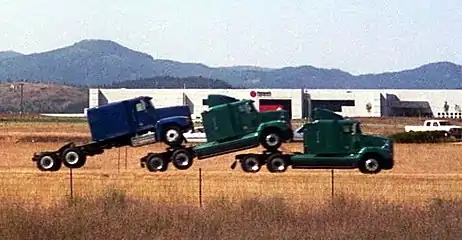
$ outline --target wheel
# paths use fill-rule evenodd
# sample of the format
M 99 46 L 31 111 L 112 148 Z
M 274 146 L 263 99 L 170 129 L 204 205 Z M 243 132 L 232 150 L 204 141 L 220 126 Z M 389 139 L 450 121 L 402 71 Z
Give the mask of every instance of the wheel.
M 259 172 L 261 168 L 261 164 L 259 160 L 256 156 L 248 156 L 241 160 L 241 167 L 244 172 L 255 173 Z
M 185 170 L 191 167 L 193 163 L 193 157 L 190 152 L 185 149 L 178 149 L 173 152 L 171 159 L 172 163 L 175 167 L 176 168 L 180 170 Z
M 184 138 L 179 127 L 175 126 L 167 126 L 164 131 L 163 138 L 163 142 L 168 145 L 171 146 L 177 146 L 181 145 L 184 139 Z
M 284 172 L 287 170 L 289 164 L 287 158 L 279 154 L 274 154 L 269 157 L 266 164 L 268 171 L 273 173 Z
M 58 159 L 57 159 L 56 163 L 52 169 L 49 171 L 54 172 L 55 172 L 60 170 L 62 166 L 62 160 Z
M 37 168 L 41 171 L 56 171 L 60 169 L 61 165 L 61 161 L 57 158 L 55 154 L 46 153 L 41 156 L 40 157 L 37 161 Z
M 80 168 L 84 166 L 86 162 L 86 155 L 81 152 L 78 148 L 69 148 L 64 150 L 62 155 L 63 157 L 63 163 L 66 167 L 71 168 Z
M 360 172 L 364 173 L 365 174 L 375 174 L 379 173 L 382 169 L 381 162 L 379 158 L 374 156 L 367 156 L 362 160 L 360 161 L 359 168 Z
M 163 172 L 167 170 L 168 168 L 168 161 L 161 155 L 160 155 L 153 154 L 149 156 L 146 161 L 146 165 L 147 169 L 151 172 Z
M 262 133 L 260 140 L 261 145 L 267 150 L 272 152 L 277 151 L 277 150 L 282 144 L 282 137 L 280 131 L 276 130 L 267 130 Z

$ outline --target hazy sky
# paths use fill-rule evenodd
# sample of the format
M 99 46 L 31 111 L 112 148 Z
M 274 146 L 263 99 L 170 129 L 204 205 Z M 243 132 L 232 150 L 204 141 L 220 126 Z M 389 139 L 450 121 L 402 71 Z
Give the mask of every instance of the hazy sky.
M 276 67 L 306 65 L 329 68 L 338 68 L 354 74 L 389 71 L 415 67 L 434 61 L 450 61 L 462 65 L 462 0 L 320 0 L 316 1 L 300 0 L 269 1 L 259 0 L 119 0 L 0 0 L 0 50 L 13 50 L 25 53 L 41 52 L 72 44 L 83 39 L 106 39 L 115 41 L 130 48 L 151 54 L 155 58 L 169 59 L 186 62 L 199 62 L 210 66 L 255 65 L 266 67 Z

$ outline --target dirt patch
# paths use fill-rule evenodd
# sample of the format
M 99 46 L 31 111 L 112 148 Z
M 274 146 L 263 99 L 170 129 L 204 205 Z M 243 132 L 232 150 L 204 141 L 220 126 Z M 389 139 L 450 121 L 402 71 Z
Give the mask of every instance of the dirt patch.
M 17 138 L 16 142 L 48 142 L 46 143 L 55 142 L 73 142 L 80 143 L 89 142 L 91 139 L 89 137 L 73 136 L 23 136 L 25 137 L 21 137 Z

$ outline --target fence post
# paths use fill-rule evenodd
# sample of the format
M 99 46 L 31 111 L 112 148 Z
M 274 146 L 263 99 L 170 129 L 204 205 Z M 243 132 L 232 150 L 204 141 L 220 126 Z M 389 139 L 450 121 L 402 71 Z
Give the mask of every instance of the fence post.
M 128 147 L 125 147 L 125 170 L 127 170 L 127 159 L 128 151 Z
M 121 155 L 120 148 L 118 150 L 118 165 L 117 163 L 118 169 L 118 173 L 120 173 L 120 159 Z
M 73 199 L 73 175 L 72 168 L 69 168 L 69 172 L 70 186 L 70 198 Z
M 331 172 L 331 196 L 333 201 L 334 197 L 334 190 L 335 192 L 334 188 L 335 190 L 334 183 L 334 170 L 332 167 Z
M 199 170 L 199 179 L 198 177 L 199 181 L 199 205 L 201 209 L 202 207 L 202 171 L 200 167 Z

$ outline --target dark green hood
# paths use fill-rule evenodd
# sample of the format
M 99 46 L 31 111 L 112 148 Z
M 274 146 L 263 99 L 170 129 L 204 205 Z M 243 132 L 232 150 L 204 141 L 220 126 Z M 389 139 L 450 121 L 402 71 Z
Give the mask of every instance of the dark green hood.
M 376 135 L 361 135 L 361 141 L 362 145 L 367 146 L 381 147 L 385 145 L 386 143 L 390 141 L 391 143 L 391 139 L 382 136 Z
M 280 110 L 276 111 L 269 111 L 259 112 L 260 120 L 261 123 L 266 122 L 278 120 L 285 120 L 285 121 L 290 123 L 291 121 L 290 112 L 289 112 L 285 110 Z

